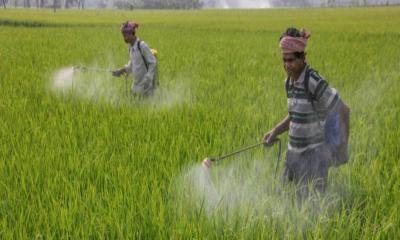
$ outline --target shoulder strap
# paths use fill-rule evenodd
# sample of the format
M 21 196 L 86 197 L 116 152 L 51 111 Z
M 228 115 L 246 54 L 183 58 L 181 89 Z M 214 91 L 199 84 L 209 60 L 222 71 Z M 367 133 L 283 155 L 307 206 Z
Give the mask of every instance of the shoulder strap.
M 140 53 L 142 57 L 144 63 L 146 67 L 147 70 L 148 68 L 148 63 L 146 61 L 141 49 L 141 43 L 140 45 L 141 41 L 139 38 L 138 41 L 137 46 Z
M 285 87 L 287 94 L 289 91 L 290 78 L 288 77 L 285 81 Z
M 137 47 L 141 53 L 141 46 L 140 45 L 141 41 L 138 37 L 137 46 Z
M 307 66 L 306 65 L 306 70 L 304 80 L 304 87 L 305 93 L 307 97 L 308 101 L 310 101 L 313 109 L 315 110 L 314 102 L 315 98 L 314 94 L 311 93 L 309 89 L 309 81 L 311 72 L 313 72 L 315 71 Z
M 308 100 L 312 102 L 313 101 L 313 97 L 311 92 L 309 90 L 309 85 L 310 73 L 312 69 L 310 69 L 307 65 L 306 68 L 304 80 L 304 87 L 305 93 L 308 99 Z

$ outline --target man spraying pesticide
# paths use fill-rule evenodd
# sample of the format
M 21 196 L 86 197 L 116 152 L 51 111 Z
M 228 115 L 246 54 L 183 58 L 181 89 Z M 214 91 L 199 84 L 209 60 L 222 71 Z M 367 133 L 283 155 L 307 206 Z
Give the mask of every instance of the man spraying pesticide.
M 134 80 L 131 86 L 131 90 L 134 95 L 144 96 L 148 96 L 152 95 L 158 84 L 157 75 L 157 66 L 156 51 L 149 48 L 147 44 L 136 36 L 139 24 L 131 21 L 127 21 L 121 25 L 121 32 L 125 42 L 128 44 L 129 58 L 128 64 L 121 68 L 114 71 L 112 71 L 112 75 L 118 77 L 123 74 L 127 74 L 132 73 Z
M 337 90 L 331 88 L 325 80 L 307 64 L 305 57 L 305 50 L 310 33 L 293 28 L 289 28 L 281 36 L 279 44 L 282 51 L 283 65 L 288 77 L 285 82 L 288 104 L 288 114 L 284 119 L 265 135 L 263 139 L 266 144 L 273 142 L 279 134 L 289 130 L 289 140 L 283 176 L 284 183 L 290 181 L 298 185 L 297 195 L 302 199 L 308 195 L 308 185 L 312 184 L 317 192 L 324 192 L 326 188 L 329 167 L 336 166 L 346 163 L 348 159 L 348 150 L 347 146 L 349 133 L 349 109 L 339 96 Z

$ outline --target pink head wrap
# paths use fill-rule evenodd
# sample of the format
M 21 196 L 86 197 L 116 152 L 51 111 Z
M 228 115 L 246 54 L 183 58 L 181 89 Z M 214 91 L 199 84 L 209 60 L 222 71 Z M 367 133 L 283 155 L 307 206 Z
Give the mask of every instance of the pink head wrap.
M 128 21 L 124 23 L 121 26 L 121 32 L 124 34 L 132 34 L 136 32 L 136 30 L 139 26 L 140 25 L 136 23 L 131 21 Z
M 306 47 L 308 38 L 311 36 L 311 33 L 307 32 L 303 29 L 301 29 L 300 32 L 300 37 L 298 37 L 284 36 L 280 41 L 279 45 L 282 50 L 283 53 L 285 53 L 304 52 Z

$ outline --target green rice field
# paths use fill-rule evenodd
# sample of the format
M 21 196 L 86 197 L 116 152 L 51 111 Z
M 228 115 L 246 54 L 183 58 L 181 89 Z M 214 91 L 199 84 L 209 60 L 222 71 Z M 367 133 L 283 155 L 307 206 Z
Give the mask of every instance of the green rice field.
M 111 10 L 46 10 L 0 9 L 0 239 L 397 239 L 400 235 L 400 127 L 400 7 L 362 8 L 162 11 L 158 10 L 123 11 Z M 293 186 L 280 186 L 278 176 L 274 176 L 278 145 L 264 149 L 260 147 L 225 160 L 207 172 L 199 166 L 204 157 L 221 155 L 261 141 L 264 134 L 287 115 L 287 103 L 284 85 L 285 74 L 278 45 L 279 36 L 290 26 L 305 28 L 312 33 L 307 49 L 307 60 L 339 93 L 351 110 L 350 159 L 347 164 L 330 170 L 328 190 L 324 196 L 316 196 L 299 206 L 296 202 Z M 152 99 L 139 100 L 127 95 L 127 79 L 112 77 L 108 71 L 73 71 L 72 66 L 82 65 L 94 68 L 117 69 L 128 62 L 127 47 L 119 31 L 120 23 L 131 19 L 140 23 L 138 36 L 158 51 L 160 89 Z M 282 143 L 282 156 L 277 175 L 282 174 L 288 134 L 280 136 Z

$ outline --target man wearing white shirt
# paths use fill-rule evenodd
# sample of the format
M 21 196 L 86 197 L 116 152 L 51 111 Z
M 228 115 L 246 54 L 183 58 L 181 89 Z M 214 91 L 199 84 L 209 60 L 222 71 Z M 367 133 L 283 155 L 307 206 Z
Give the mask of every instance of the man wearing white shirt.
M 145 42 L 139 39 L 136 35 L 137 30 L 139 26 L 137 23 L 130 21 L 121 24 L 121 32 L 123 36 L 124 40 L 128 45 L 129 57 L 129 62 L 123 67 L 112 72 L 113 76 L 119 76 L 123 74 L 132 74 L 134 79 L 131 88 L 133 94 L 147 96 L 152 95 L 154 91 L 158 84 L 157 79 L 157 61 L 151 50 Z

